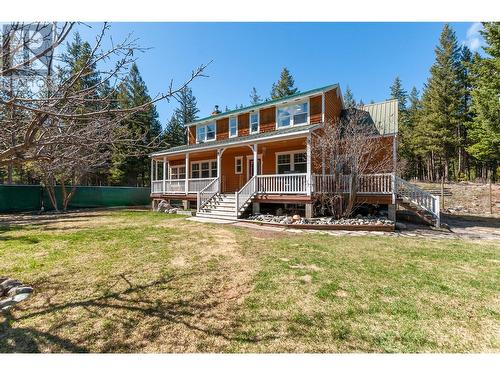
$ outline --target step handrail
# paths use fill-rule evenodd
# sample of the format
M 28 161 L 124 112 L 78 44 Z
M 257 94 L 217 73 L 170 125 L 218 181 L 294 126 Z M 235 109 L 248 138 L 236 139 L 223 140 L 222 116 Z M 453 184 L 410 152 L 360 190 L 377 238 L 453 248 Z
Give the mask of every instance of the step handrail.
M 236 209 L 236 216 L 239 217 L 240 211 L 248 201 L 250 201 L 256 192 L 256 180 L 257 182 L 256 176 L 252 176 L 247 182 L 239 191 L 235 193 Z
M 440 225 L 440 198 L 409 182 L 397 176 L 394 176 L 395 180 L 395 187 L 396 197 L 406 199 L 420 208 L 423 209 L 432 215 L 436 220 L 436 226 L 439 227 Z
M 201 212 L 202 208 L 217 194 L 219 193 L 219 177 L 217 177 L 205 187 L 198 192 L 197 193 L 197 212 Z

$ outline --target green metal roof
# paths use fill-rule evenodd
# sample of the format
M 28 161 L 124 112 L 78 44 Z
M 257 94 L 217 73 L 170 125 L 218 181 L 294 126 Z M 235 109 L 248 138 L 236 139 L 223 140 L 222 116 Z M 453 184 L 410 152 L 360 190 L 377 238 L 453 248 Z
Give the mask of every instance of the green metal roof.
M 292 126 L 268 132 L 251 134 L 247 136 L 243 136 L 225 139 L 217 141 L 210 141 L 202 143 L 193 144 L 174 147 L 153 153 L 151 156 L 156 156 L 169 154 L 173 154 L 179 152 L 195 150 L 207 148 L 208 149 L 212 149 L 221 146 L 242 143 L 249 141 L 255 141 L 281 135 L 306 132 L 319 126 L 319 124 L 307 124 L 309 125 Z
M 290 100 L 299 97 L 313 95 L 313 94 L 329 90 L 338 87 L 338 84 L 333 84 L 319 88 L 318 88 L 303 92 L 296 93 L 296 94 L 281 98 L 271 100 L 263 102 L 258 104 L 245 107 L 229 111 L 224 112 L 216 115 L 211 115 L 197 120 L 190 123 L 185 124 L 185 126 L 189 126 L 210 120 L 218 119 L 229 116 L 233 114 L 245 112 L 250 111 L 255 109 L 269 106 L 278 103 Z

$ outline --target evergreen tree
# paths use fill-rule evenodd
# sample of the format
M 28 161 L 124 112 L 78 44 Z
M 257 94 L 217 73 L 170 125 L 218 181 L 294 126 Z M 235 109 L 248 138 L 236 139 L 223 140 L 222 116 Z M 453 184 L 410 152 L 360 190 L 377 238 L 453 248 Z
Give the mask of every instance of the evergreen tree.
M 461 71 L 460 60 L 460 51 L 455 34 L 449 25 L 445 25 L 439 39 L 439 44 L 435 50 L 436 60 L 430 69 L 431 75 L 426 84 L 422 99 L 422 110 L 415 136 L 422 146 L 420 151 L 425 154 L 427 162 L 427 177 L 433 181 L 443 175 L 447 179 L 449 178 L 450 160 L 456 153 L 458 142 L 455 130 L 462 119 L 460 114 L 462 91 L 459 80 Z
M 348 85 L 346 86 L 346 90 L 343 97 L 344 103 L 345 108 L 349 109 L 357 107 L 356 106 L 356 101 Z
M 284 67 L 281 72 L 279 80 L 275 83 L 273 83 L 272 88 L 270 95 L 271 95 L 271 99 L 276 99 L 286 97 L 297 93 L 298 89 L 294 87 L 295 83 L 293 78 L 288 69 Z
M 405 174 L 410 178 L 415 177 L 423 178 L 421 164 L 421 159 L 416 151 L 418 150 L 418 146 L 415 142 L 415 127 L 418 122 L 418 118 L 421 108 L 421 103 L 419 97 L 419 93 L 415 86 L 413 87 L 408 97 L 408 106 L 405 111 L 405 115 L 402 121 L 399 121 L 399 132 L 400 136 L 399 147 L 399 153 L 402 159 L 405 160 L 406 166 Z
M 486 44 L 483 48 L 487 56 L 481 57 L 476 54 L 471 65 L 471 72 L 473 85 L 471 106 L 474 117 L 468 125 L 468 133 L 470 144 L 467 151 L 486 167 L 489 169 L 494 177 L 500 156 L 500 22 L 488 22 L 483 24 L 483 29 L 481 33 L 485 40 Z
M 149 185 L 150 163 L 148 155 L 137 156 L 137 145 L 134 145 L 134 149 L 130 149 L 130 146 L 124 145 L 115 150 L 112 157 L 111 180 L 114 184 L 133 186 L 145 186 Z M 146 147 L 158 138 L 161 132 L 161 125 L 158 119 L 158 114 L 154 105 L 152 105 L 145 111 L 138 112 L 133 114 L 123 121 L 123 125 L 124 131 L 130 133 L 132 139 L 142 139 L 142 144 Z M 151 98 L 148 92 L 146 85 L 141 76 L 137 65 L 134 63 L 131 67 L 130 71 L 123 84 L 119 87 L 118 94 L 118 103 L 121 108 L 130 108 L 139 106 L 149 102 Z
M 191 88 L 186 87 L 180 92 L 179 101 L 179 107 L 175 109 L 173 114 L 166 127 L 163 136 L 163 140 L 171 147 L 183 145 L 187 144 L 187 132 L 185 125 L 194 121 L 199 117 L 197 115 L 199 111 L 197 107 L 197 102 L 196 98 L 193 94 Z
M 259 104 L 262 100 L 260 96 L 259 96 L 255 87 L 253 87 L 251 92 L 250 95 L 250 104 L 253 105 Z
M 186 144 L 186 132 L 185 127 L 181 123 L 175 114 L 171 116 L 171 117 L 167 125 L 165 130 L 163 139 L 167 143 L 169 147 L 181 146 Z
M 181 90 L 179 98 L 179 107 L 175 111 L 175 115 L 180 123 L 183 126 L 194 121 L 198 118 L 199 109 L 197 107 L 197 102 L 196 98 L 193 94 L 191 89 L 187 86 Z
M 400 115 L 405 113 L 406 110 L 407 94 L 402 85 L 401 79 L 397 76 L 394 81 L 390 88 L 391 98 L 392 99 L 397 99 L 398 101 L 398 107 Z

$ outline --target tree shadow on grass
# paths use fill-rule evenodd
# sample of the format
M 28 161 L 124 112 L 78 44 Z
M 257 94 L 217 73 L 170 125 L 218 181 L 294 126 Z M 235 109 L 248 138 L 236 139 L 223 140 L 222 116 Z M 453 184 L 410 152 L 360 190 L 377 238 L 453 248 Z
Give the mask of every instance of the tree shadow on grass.
M 10 312 L 5 312 L 4 315 L 5 320 L 0 326 L 0 352 L 5 353 L 27 352 L 36 353 L 47 351 L 47 348 L 41 347 L 41 344 L 49 345 L 58 348 L 58 351 L 63 351 L 77 353 L 84 353 L 89 351 L 85 349 L 86 348 L 53 334 L 39 330 L 30 328 L 16 328 L 12 326 L 15 320 Z
M 170 287 L 172 282 L 180 277 L 193 277 L 193 275 L 183 275 L 163 277 L 147 284 L 133 285 L 125 275 L 119 275 L 117 281 L 112 285 L 101 296 L 64 303 L 51 303 L 48 295 L 48 306 L 34 311 L 23 310 L 16 319 L 8 317 L 0 332 L 0 350 L 6 352 L 70 351 L 75 352 L 95 351 L 96 349 L 89 347 L 87 343 L 103 340 L 105 349 L 97 349 L 107 352 L 132 352 L 142 350 L 140 344 L 129 340 L 109 339 L 113 334 L 113 327 L 125 327 L 127 337 L 138 336 L 138 341 L 146 341 L 156 337 L 163 327 L 170 325 L 181 325 L 187 333 L 218 338 L 225 342 L 254 343 L 278 338 L 272 334 L 267 334 L 262 337 L 245 337 L 241 335 L 236 322 L 225 325 L 218 324 L 222 321 L 227 320 L 227 316 L 219 316 L 217 310 L 220 305 L 245 296 L 240 294 L 225 298 L 213 298 L 210 285 L 203 291 L 192 296 L 180 296 L 168 301 L 158 295 L 154 297 L 154 293 Z M 27 328 L 13 328 L 11 324 L 15 321 L 22 323 L 25 319 L 47 317 L 54 314 L 71 317 L 73 309 L 83 308 L 89 318 L 101 323 L 105 321 L 111 322 L 111 329 L 109 335 L 106 331 L 91 332 L 86 336 L 79 336 L 76 343 L 60 337 L 55 334 Z M 60 322 L 60 327 L 79 325 L 79 321 L 69 319 Z M 120 291 L 111 291 L 122 281 L 128 286 Z M 141 327 L 142 331 L 136 331 L 143 321 L 148 321 L 147 327 Z M 46 342 L 49 348 L 40 348 L 39 342 Z

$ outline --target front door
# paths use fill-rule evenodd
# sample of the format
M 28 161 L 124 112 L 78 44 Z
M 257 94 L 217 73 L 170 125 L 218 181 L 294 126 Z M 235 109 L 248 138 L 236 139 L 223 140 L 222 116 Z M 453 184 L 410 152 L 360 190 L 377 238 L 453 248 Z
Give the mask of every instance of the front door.
M 247 178 L 247 182 L 254 174 L 254 162 L 253 157 L 249 159 L 248 159 Z M 260 156 L 258 158 L 257 173 L 258 175 L 262 174 L 262 160 Z

